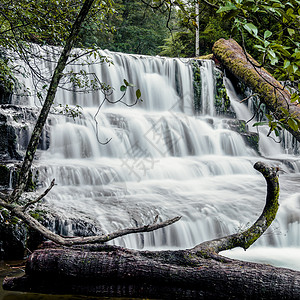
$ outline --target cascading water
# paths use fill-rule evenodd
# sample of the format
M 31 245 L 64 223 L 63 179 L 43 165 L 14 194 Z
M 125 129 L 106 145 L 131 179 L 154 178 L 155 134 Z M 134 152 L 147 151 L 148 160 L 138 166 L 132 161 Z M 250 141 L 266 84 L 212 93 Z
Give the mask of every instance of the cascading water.
M 39 170 L 39 179 L 43 189 L 55 178 L 57 184 L 46 197 L 42 207 L 54 212 L 61 220 L 50 224 L 53 230 L 66 235 L 74 235 L 80 224 L 88 224 L 82 234 L 105 233 L 128 227 L 151 223 L 158 214 L 161 221 L 179 215 L 183 218 L 173 225 L 150 233 L 131 235 L 116 239 L 112 243 L 138 249 L 187 248 L 206 240 L 237 232 L 255 221 L 264 207 L 266 188 L 264 178 L 252 168 L 257 160 L 266 160 L 246 145 L 239 134 L 229 129 L 221 118 L 216 117 L 213 104 L 215 91 L 212 61 L 203 61 L 201 66 L 202 102 L 202 115 L 194 116 L 193 71 L 189 62 L 169 58 L 151 57 L 105 52 L 113 61 L 113 65 L 92 65 L 85 67 L 88 73 L 94 73 L 103 81 L 116 88 L 110 99 L 115 102 L 122 95 L 117 91 L 125 79 L 141 88 L 143 101 L 130 108 L 121 104 L 105 104 L 97 115 L 98 108 L 104 96 L 100 91 L 88 94 L 67 92 L 62 89 L 57 93 L 56 102 L 64 104 L 78 104 L 84 107 L 82 115 L 74 119 L 55 114 L 50 117 L 51 128 L 49 149 L 42 151 L 36 165 Z M 285 173 L 280 175 L 281 193 L 278 217 L 266 234 L 252 247 L 259 250 L 260 254 L 276 249 L 284 253 L 283 247 L 294 247 L 295 254 L 300 255 L 300 224 L 299 161 L 293 156 L 283 156 L 284 150 L 269 140 L 272 157 L 270 163 L 281 166 Z M 233 107 L 239 117 L 248 119 L 249 115 L 246 105 L 235 102 L 235 95 L 230 95 Z M 134 102 L 134 93 L 128 92 L 123 100 L 129 103 Z M 79 64 L 71 67 L 76 73 L 83 67 Z M 295 258 L 290 266 L 300 269 Z M 102 142 L 111 141 L 105 145 L 100 144 L 97 138 Z M 31 105 L 37 102 L 29 98 Z M 293 169 L 287 168 L 286 160 Z M 283 257 L 283 266 L 288 261 Z

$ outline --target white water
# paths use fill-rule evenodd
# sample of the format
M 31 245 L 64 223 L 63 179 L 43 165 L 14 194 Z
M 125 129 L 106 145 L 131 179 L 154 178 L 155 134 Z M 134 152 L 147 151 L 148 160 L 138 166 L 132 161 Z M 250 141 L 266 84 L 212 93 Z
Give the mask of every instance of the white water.
M 51 116 L 51 139 L 49 150 L 41 152 L 41 159 L 36 163 L 40 171 L 40 180 L 45 189 L 55 177 L 57 185 L 46 198 L 44 205 L 61 217 L 61 221 L 53 225 L 53 229 L 64 234 L 73 235 L 80 219 L 96 225 L 96 231 L 106 233 L 127 227 L 151 223 L 158 214 L 161 221 L 179 215 L 183 218 L 174 225 L 151 233 L 131 235 L 116 239 L 112 243 L 138 249 L 189 248 L 203 241 L 242 230 L 254 221 L 261 213 L 265 200 L 266 187 L 263 177 L 252 168 L 257 160 L 266 160 L 247 147 L 240 135 L 226 128 L 224 121 L 214 116 L 214 91 L 213 64 L 206 60 L 201 67 L 203 116 L 193 116 L 193 95 L 192 70 L 190 64 L 177 59 L 159 58 L 111 53 L 105 53 L 111 56 L 114 66 L 91 65 L 88 71 L 96 73 L 100 79 L 116 88 L 112 100 L 120 97 L 119 87 L 125 78 L 141 89 L 143 101 L 130 108 L 121 104 L 113 105 L 106 104 L 97 116 L 99 125 L 97 129 L 93 118 L 104 96 L 99 92 L 88 94 L 59 91 L 56 102 L 66 104 L 79 104 L 84 107 L 82 116 L 74 120 L 56 115 Z M 258 253 L 269 253 L 268 258 L 279 253 L 281 264 L 297 269 L 296 261 L 300 254 L 300 204 L 299 175 L 300 163 L 297 157 L 285 155 L 286 151 L 266 137 L 262 137 L 260 147 L 262 154 L 272 157 L 271 164 L 281 167 L 286 172 L 280 176 L 281 191 L 278 217 L 266 234 L 255 244 L 255 260 L 259 262 Z M 237 102 L 236 95 L 230 90 L 233 106 L 240 119 L 248 119 L 251 115 L 245 105 Z M 294 264 L 287 260 L 287 247 L 291 247 L 296 254 Z M 134 91 L 124 98 L 127 103 L 134 103 Z M 97 130 L 102 142 L 112 139 L 107 145 L 100 145 L 96 137 Z M 293 172 L 284 163 L 287 159 L 297 172 Z M 34 104 L 33 98 L 28 98 L 29 103 Z M 81 66 L 72 66 L 78 71 Z M 93 233 L 87 229 L 84 233 Z

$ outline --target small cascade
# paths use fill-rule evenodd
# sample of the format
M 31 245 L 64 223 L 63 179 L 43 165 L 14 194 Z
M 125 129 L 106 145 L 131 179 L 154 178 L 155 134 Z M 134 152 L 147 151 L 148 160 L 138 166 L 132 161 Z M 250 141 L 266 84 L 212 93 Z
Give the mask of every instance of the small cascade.
M 106 233 L 129 227 L 152 223 L 157 215 L 159 221 L 179 215 L 183 218 L 174 225 L 150 233 L 131 235 L 116 239 L 110 243 L 138 249 L 167 249 L 193 247 L 198 243 L 242 230 L 257 219 L 264 207 L 266 188 L 264 178 L 252 168 L 257 160 L 267 161 L 271 164 L 282 168 L 285 173 L 279 176 L 282 188 L 280 212 L 273 226 L 258 242 L 258 247 L 286 247 L 290 245 L 300 249 L 299 230 L 299 172 L 300 166 L 298 158 L 289 154 L 278 144 L 260 134 L 260 150 L 261 156 L 247 145 L 242 135 L 232 130 L 222 118 L 216 116 L 214 107 L 215 93 L 214 64 L 210 61 L 201 61 L 201 97 L 202 115 L 194 114 L 193 68 L 189 62 L 177 59 L 124 54 L 102 51 L 102 55 L 109 56 L 113 64 L 91 64 L 84 69 L 115 89 L 109 100 L 115 101 L 123 95 L 119 90 L 125 79 L 137 86 L 127 92 L 122 100 L 128 104 L 135 103 L 135 89 L 141 89 L 143 101 L 130 108 L 120 103 L 114 104 L 106 103 L 98 110 L 103 100 L 102 92 L 82 93 L 70 88 L 60 89 L 56 98 L 57 103 L 73 105 L 78 104 L 83 107 L 82 115 L 74 119 L 53 113 L 49 120 L 45 146 L 41 148 L 36 166 L 39 171 L 39 182 L 44 190 L 55 177 L 56 185 L 46 197 L 41 207 L 52 213 L 47 216 L 50 229 L 66 235 Z M 252 116 L 246 105 L 240 103 L 230 82 L 224 79 L 232 106 L 239 119 L 249 120 Z M 41 68 L 48 68 L 46 73 L 50 75 L 54 67 L 48 62 Z M 78 64 L 67 67 L 78 73 L 82 67 Z M 36 98 L 27 97 L 29 105 L 35 106 Z M 21 98 L 15 98 L 15 103 L 19 103 Z
M 214 65 L 212 61 L 206 60 L 208 61 L 202 61 L 202 65 L 200 68 L 202 81 L 202 94 L 201 92 L 202 113 L 205 115 L 214 116 L 215 114 L 215 108 L 214 104 L 215 98 L 215 83 L 213 71 Z

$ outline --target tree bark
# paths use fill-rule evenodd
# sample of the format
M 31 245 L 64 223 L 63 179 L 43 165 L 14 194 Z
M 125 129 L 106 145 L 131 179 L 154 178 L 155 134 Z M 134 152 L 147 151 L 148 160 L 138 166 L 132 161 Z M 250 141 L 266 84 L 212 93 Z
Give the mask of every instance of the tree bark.
M 219 39 L 214 45 L 212 50 L 215 57 L 219 62 L 237 78 L 243 82 L 255 92 L 259 95 L 260 99 L 274 115 L 277 120 L 286 119 L 286 116 L 281 109 L 282 108 L 287 109 L 292 117 L 300 121 L 300 105 L 296 103 L 291 103 L 291 93 L 281 84 L 255 60 L 248 54 L 241 47 L 235 40 L 231 39 L 227 40 L 223 39 Z M 291 128 L 287 121 L 283 121 L 288 129 L 295 138 L 300 142 L 300 131 L 295 131 Z
M 218 254 L 222 250 L 229 249 L 239 246 L 247 249 L 268 227 L 275 217 L 278 207 L 279 186 L 276 169 L 269 167 L 265 163 L 257 162 L 254 167 L 265 176 L 267 187 L 266 205 L 261 215 L 253 225 L 243 232 L 200 244 L 191 249 L 174 251 L 137 251 L 114 246 L 99 244 L 78 245 L 68 248 L 51 243 L 46 244 L 44 249 L 36 250 L 28 259 L 26 263 L 26 275 L 20 278 L 6 278 L 3 285 L 5 289 L 60 294 L 79 294 L 101 296 L 144 297 L 170 299 L 300 299 L 300 272 L 271 266 L 238 261 L 226 258 Z

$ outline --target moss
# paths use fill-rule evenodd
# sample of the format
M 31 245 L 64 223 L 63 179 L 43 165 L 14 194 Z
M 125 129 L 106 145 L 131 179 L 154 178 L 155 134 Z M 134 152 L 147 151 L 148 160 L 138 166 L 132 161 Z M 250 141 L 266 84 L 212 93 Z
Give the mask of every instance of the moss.
M 252 148 L 256 150 L 256 152 L 259 152 L 259 135 L 257 134 L 246 134 L 248 135 L 244 135 L 244 139 L 245 139 L 247 144 Z
M 30 171 L 26 187 L 26 191 L 30 192 L 35 191 L 37 187 L 38 181 L 39 172 L 37 170 L 34 175 L 33 175 L 32 171 Z
M 36 191 L 39 180 L 39 172 L 37 169 L 34 173 L 34 175 L 32 171 L 29 172 L 27 183 L 25 189 L 26 192 L 31 192 Z M 20 169 L 15 169 L 13 172 L 12 177 L 13 175 L 13 187 L 15 186 L 19 179 L 19 177 Z
M 227 94 L 227 92 L 225 86 L 223 82 L 223 75 L 221 71 L 215 70 L 214 74 L 216 82 L 215 104 L 215 108 L 218 115 L 221 115 L 231 117 L 235 117 L 235 113 L 231 110 L 231 105 L 230 100 Z
M 45 211 L 36 209 L 37 210 L 35 210 L 31 212 L 30 211 L 30 215 L 38 221 L 40 221 L 40 222 L 44 220 L 45 216 Z
M 212 60 L 213 58 L 213 54 L 206 54 L 208 55 L 205 55 L 201 56 L 195 58 L 197 59 L 201 59 L 199 60 L 203 59 Z
M 193 60 L 191 61 L 193 72 L 193 81 L 194 99 L 194 108 L 196 113 L 199 113 L 201 109 L 201 88 L 202 84 L 201 79 L 201 73 L 200 69 L 201 63 L 199 60 Z

